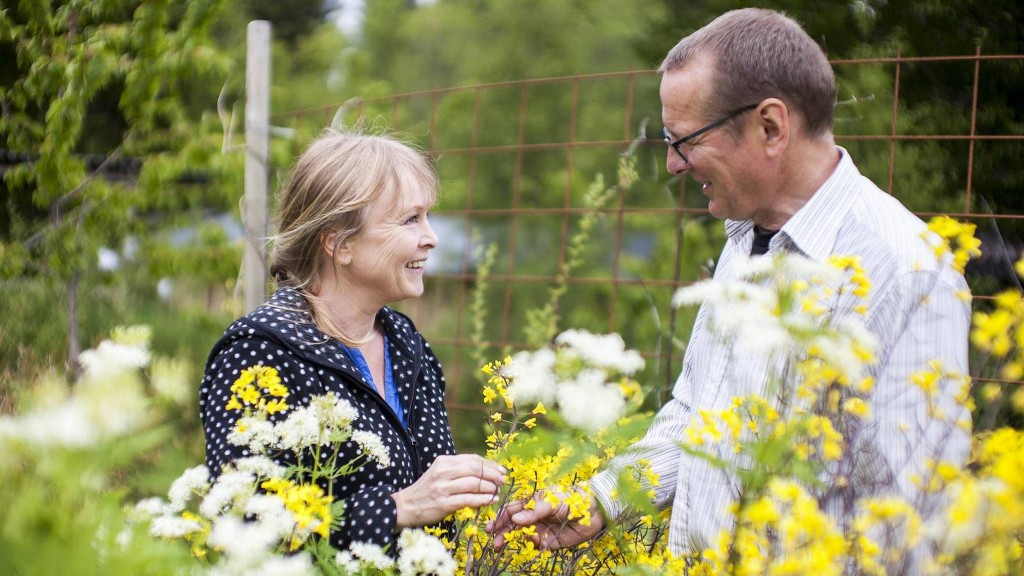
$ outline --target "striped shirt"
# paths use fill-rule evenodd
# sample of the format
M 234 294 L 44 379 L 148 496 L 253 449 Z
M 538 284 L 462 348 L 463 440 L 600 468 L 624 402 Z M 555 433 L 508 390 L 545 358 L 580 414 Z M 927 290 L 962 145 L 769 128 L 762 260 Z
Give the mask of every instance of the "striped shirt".
M 877 383 L 868 399 L 872 409 L 846 450 L 851 455 L 842 471 L 833 466 L 823 473 L 826 487 L 816 492 L 821 507 L 843 527 L 855 516 L 857 500 L 867 496 L 898 495 L 915 504 L 926 517 L 937 505 L 917 489 L 914 477 L 925 476 L 929 459 L 942 459 L 962 466 L 969 454 L 969 433 L 952 423 L 971 416 L 953 400 L 960 387 L 944 381 L 933 401 L 947 416 L 941 421 L 931 417 L 925 394 L 910 382 L 910 376 L 937 358 L 945 368 L 967 374 L 970 307 L 963 297 L 967 287 L 962 275 L 939 262 L 920 236 L 927 226 L 896 200 L 860 174 L 846 151 L 839 147 L 841 158 L 834 172 L 801 209 L 794 214 L 771 240 L 768 255 L 791 251 L 823 263 L 832 255 L 858 255 L 871 282 L 866 323 L 878 341 L 877 362 L 869 370 Z M 697 552 L 716 545 L 720 532 L 734 526 L 729 507 L 737 498 L 739 485 L 734 477 L 679 449 L 686 427 L 699 409 L 724 410 L 734 398 L 763 388 L 769 376 L 768 364 L 736 349 L 734 343 L 713 336 L 707 328 L 707 309 L 700 307 L 671 400 L 660 410 L 645 437 L 634 446 L 636 450 L 614 462 L 612 468 L 645 458 L 660 479 L 655 489 L 655 504 L 660 507 L 673 506 L 668 544 L 674 553 Z M 714 272 L 715 280 L 733 280 L 735 263 L 750 253 L 755 230 L 752 221 L 725 221 L 728 238 Z M 612 498 L 616 475 L 610 469 L 592 478 L 591 487 L 608 517 L 620 519 L 630 512 Z M 718 455 L 736 463 L 730 450 L 724 450 Z M 841 307 L 834 314 L 852 314 L 852 300 L 846 310 Z M 836 482 L 838 476 L 848 478 L 849 482 Z

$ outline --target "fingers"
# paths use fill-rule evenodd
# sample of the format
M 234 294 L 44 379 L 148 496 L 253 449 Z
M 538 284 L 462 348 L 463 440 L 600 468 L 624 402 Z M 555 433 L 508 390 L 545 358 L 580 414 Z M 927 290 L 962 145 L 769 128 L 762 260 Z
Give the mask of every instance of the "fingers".
M 421 477 L 412 485 L 394 494 L 399 513 L 399 523 L 406 527 L 433 523 L 464 507 L 478 508 L 496 503 L 499 499 L 500 489 L 506 481 L 504 468 L 490 460 L 471 454 L 438 457 Z
M 438 457 L 430 467 L 426 473 L 450 479 L 456 479 L 464 477 L 476 477 L 495 484 L 503 485 L 505 481 L 505 469 L 494 461 L 470 454 Z
M 576 545 L 592 538 L 603 528 L 604 523 L 595 501 L 592 505 L 592 513 L 590 524 L 585 526 L 576 521 L 570 521 L 568 517 L 568 507 L 563 505 L 553 506 L 539 495 L 534 497 L 532 507 L 527 507 L 528 501 L 513 501 L 500 510 L 494 521 L 488 524 L 487 531 L 493 535 L 493 546 L 498 551 L 507 544 L 505 536 L 509 531 L 526 526 L 533 526 L 535 530 L 526 537 L 541 549 L 553 549 Z
M 527 500 L 518 500 L 510 502 L 500 510 L 494 520 L 487 524 L 486 530 L 493 534 L 500 534 L 519 527 L 533 525 L 553 515 L 555 511 L 547 502 L 535 498 L 532 510 L 526 508 Z
M 554 515 L 558 510 L 552 507 L 547 501 L 540 498 L 535 498 L 533 509 L 523 508 L 512 515 L 510 519 L 511 523 L 520 527 L 525 526 L 534 525 Z
M 532 509 L 525 507 L 530 500 L 520 500 L 511 502 L 501 509 L 495 519 L 486 526 L 486 530 L 494 537 L 492 543 L 495 550 L 499 550 L 505 546 L 505 534 L 512 530 L 527 526 L 533 526 L 537 529 L 534 534 L 528 537 L 536 546 L 541 547 L 546 540 L 557 540 L 557 535 L 549 536 L 550 532 L 549 528 L 544 522 L 554 516 L 557 510 L 551 507 L 549 503 L 535 496 Z
M 512 516 L 522 510 L 527 501 L 525 500 L 515 500 L 502 507 L 495 518 L 486 524 L 485 530 L 493 536 L 492 543 L 494 550 L 501 550 L 505 544 L 505 534 L 516 527 L 511 521 Z
M 525 500 L 516 500 L 509 503 L 500 510 L 494 520 L 488 524 L 488 531 L 492 531 L 492 528 L 496 528 L 501 527 L 510 523 L 511 516 L 522 510 L 526 502 Z

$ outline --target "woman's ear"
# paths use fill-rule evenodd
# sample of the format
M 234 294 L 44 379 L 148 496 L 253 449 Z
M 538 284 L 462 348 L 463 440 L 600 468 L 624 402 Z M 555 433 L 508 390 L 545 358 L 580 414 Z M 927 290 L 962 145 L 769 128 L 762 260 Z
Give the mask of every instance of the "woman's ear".
M 338 264 L 344 266 L 351 263 L 352 257 L 349 242 L 346 240 L 338 242 L 339 237 L 338 233 L 321 234 L 321 244 L 323 249 L 328 256 Z

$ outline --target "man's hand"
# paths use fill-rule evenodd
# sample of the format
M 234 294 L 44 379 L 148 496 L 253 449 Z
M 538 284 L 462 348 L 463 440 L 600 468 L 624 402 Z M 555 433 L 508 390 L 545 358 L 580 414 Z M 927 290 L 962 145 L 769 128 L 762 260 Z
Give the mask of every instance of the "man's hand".
M 495 520 L 488 524 L 487 531 L 494 536 L 493 546 L 498 550 L 505 545 L 505 534 L 510 530 L 533 525 L 537 531 L 530 538 L 539 549 L 554 549 L 574 546 L 591 539 L 604 529 L 605 521 L 595 498 L 590 496 L 590 525 L 581 525 L 578 520 L 569 521 L 569 507 L 564 503 L 555 507 L 538 495 L 534 500 L 534 509 L 525 509 L 526 501 L 515 501 L 510 503 L 500 511 Z
M 475 455 L 439 456 L 421 478 L 410 486 L 393 494 L 397 509 L 396 530 L 411 527 L 419 527 L 439 522 L 452 513 L 464 507 L 477 508 L 497 502 L 499 488 L 505 483 L 504 469 L 495 462 Z

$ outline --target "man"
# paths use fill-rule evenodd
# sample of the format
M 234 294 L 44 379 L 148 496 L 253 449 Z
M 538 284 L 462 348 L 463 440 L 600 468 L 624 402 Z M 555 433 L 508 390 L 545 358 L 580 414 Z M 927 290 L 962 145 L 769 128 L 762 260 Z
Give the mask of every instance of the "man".
M 920 237 L 924 223 L 858 173 L 848 153 L 835 145 L 832 129 L 837 91 L 833 73 L 822 51 L 795 21 L 777 12 L 759 9 L 730 11 L 683 40 L 669 52 L 659 70 L 662 75 L 660 90 L 669 173 L 690 176 L 702 185 L 712 216 L 725 219 L 728 239 L 715 270 L 715 279 L 730 280 L 737 260 L 750 255 L 792 252 L 823 262 L 831 255 L 858 255 L 872 283 L 867 304 L 867 327 L 879 341 L 878 362 L 869 370 L 877 382 L 870 398 L 873 410 L 847 451 L 856 455 L 848 471 L 825 476 L 826 487 L 817 493 L 821 507 L 835 518 L 852 518 L 858 498 L 891 494 L 905 498 L 926 515 L 934 506 L 916 485 L 932 458 L 963 464 L 969 451 L 969 432 L 953 423 L 970 417 L 955 403 L 953 385 L 941 386 L 932 401 L 947 417 L 931 418 L 925 394 L 911 384 L 910 376 L 938 358 L 945 369 L 967 373 L 967 341 L 970 313 L 963 276 L 938 262 Z M 697 552 L 715 545 L 720 531 L 733 526 L 729 506 L 736 499 L 735 486 L 707 461 L 686 455 L 678 449 L 686 427 L 699 409 L 724 409 L 732 397 L 752 388 L 753 382 L 737 382 L 737 373 L 766 380 L 767 372 L 731 344 L 708 335 L 706 310 L 701 307 L 674 392 L 632 454 L 617 460 L 619 465 L 645 457 L 661 480 L 653 499 L 659 507 L 673 506 L 668 544 L 675 553 Z M 592 479 L 592 523 L 588 527 L 566 522 L 566 512 L 538 500 L 533 511 L 514 504 L 496 520 L 492 530 L 500 534 L 510 527 L 536 525 L 538 542 L 545 547 L 572 546 L 590 538 L 629 512 L 613 498 L 617 475 L 610 469 Z M 903 558 L 902 570 L 920 560 Z

